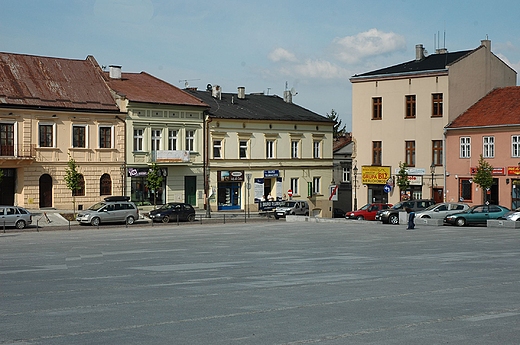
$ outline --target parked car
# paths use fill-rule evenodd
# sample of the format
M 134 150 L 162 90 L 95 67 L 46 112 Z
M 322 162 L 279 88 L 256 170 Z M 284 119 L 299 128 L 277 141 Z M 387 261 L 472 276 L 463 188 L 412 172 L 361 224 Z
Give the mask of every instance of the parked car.
M 408 208 L 415 212 L 422 210 L 436 203 L 435 201 L 427 199 L 416 199 L 414 200 L 402 201 L 394 205 L 390 208 L 385 210 L 378 211 L 374 220 L 378 220 L 385 224 L 389 223 L 395 225 L 399 224 L 399 212 L 405 212 L 405 209 Z
M 0 227 L 14 227 L 18 229 L 23 229 L 28 225 L 32 223 L 32 214 L 27 210 L 21 207 L 13 206 L 0 206 Z
M 338 208 L 334 208 L 333 211 L 333 218 L 343 218 L 345 217 L 345 213 L 342 209 Z
M 416 212 L 415 218 L 420 218 L 444 219 L 448 215 L 455 213 L 464 211 L 468 209 L 470 205 L 463 203 L 438 203 L 431 206 L 421 211 Z
M 139 217 L 139 211 L 136 205 L 130 201 L 130 198 L 125 196 L 113 196 L 104 198 L 104 201 L 96 203 L 87 209 L 79 212 L 76 219 L 80 224 L 90 224 L 97 227 L 100 223 L 119 222 L 124 222 L 130 225 L 134 223 Z
M 456 213 L 449 215 L 444 218 L 444 222 L 445 224 L 461 226 L 470 225 L 487 224 L 487 219 L 497 219 L 503 216 L 511 210 L 506 207 L 498 205 L 477 205 L 470 208 L 463 212 Z
M 185 203 L 172 202 L 161 206 L 160 208 L 150 211 L 148 217 L 153 221 L 161 221 L 164 223 L 168 223 L 171 221 L 185 221 L 192 222 L 195 220 L 195 216 L 196 212 L 192 205 Z
M 511 211 L 498 218 L 499 219 L 507 220 L 512 221 L 520 221 L 520 208 L 518 208 L 516 209 Z
M 380 203 L 370 203 L 372 204 L 367 204 L 355 211 L 347 212 L 346 218 L 350 219 L 365 220 L 375 220 L 376 215 L 378 211 L 388 209 L 393 206 L 392 204 Z
M 283 203 L 283 204 L 275 208 L 274 213 L 275 218 L 278 219 L 282 217 L 286 217 L 288 215 L 302 215 L 309 216 L 309 207 L 307 201 L 290 200 Z

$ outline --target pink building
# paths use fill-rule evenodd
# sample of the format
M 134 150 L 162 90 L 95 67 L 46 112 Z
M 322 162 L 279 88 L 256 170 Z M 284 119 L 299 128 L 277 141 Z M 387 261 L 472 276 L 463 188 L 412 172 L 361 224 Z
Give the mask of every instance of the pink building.
M 515 86 L 495 89 L 477 102 L 445 128 L 446 150 L 446 163 L 445 184 L 446 188 L 445 199 L 450 202 L 460 200 L 470 204 L 483 204 L 485 193 L 490 202 L 514 209 L 520 206 L 520 87 Z M 494 182 L 489 191 L 483 191 L 473 180 L 481 153 L 486 161 L 493 167 Z

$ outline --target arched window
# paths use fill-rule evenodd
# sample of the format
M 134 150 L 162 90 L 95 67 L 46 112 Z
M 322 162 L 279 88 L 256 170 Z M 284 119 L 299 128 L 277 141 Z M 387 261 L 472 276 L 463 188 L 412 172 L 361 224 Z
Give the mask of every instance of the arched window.
M 105 173 L 105 174 L 102 175 L 100 179 L 100 195 L 112 195 L 112 184 L 110 175 Z
M 78 177 L 78 189 L 74 191 L 73 189 L 72 194 L 74 196 L 85 196 L 85 181 L 83 175 L 80 174 Z

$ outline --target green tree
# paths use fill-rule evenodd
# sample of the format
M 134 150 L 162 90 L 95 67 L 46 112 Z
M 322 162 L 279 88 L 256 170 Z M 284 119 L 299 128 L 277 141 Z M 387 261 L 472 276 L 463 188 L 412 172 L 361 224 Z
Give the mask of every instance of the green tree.
M 477 184 L 483 190 L 484 196 L 484 201 L 487 202 L 487 190 L 491 187 L 493 183 L 493 179 L 492 174 L 493 168 L 488 162 L 484 160 L 482 153 L 479 159 L 478 167 L 477 165 L 477 171 L 472 181 Z
M 0 169 L 0 183 L 1 183 L 4 176 L 4 174 L 3 169 Z
M 153 201 L 155 207 L 156 205 L 156 199 L 157 191 L 162 187 L 162 183 L 163 179 L 160 169 L 156 163 L 153 163 L 150 169 L 149 170 L 147 177 L 147 182 L 149 190 L 152 192 L 153 196 Z
M 399 166 L 400 170 L 397 174 L 397 179 L 396 184 L 398 185 L 400 193 L 400 198 L 401 200 L 404 191 L 408 190 L 410 186 L 410 182 L 408 178 L 407 164 L 405 163 L 399 162 Z
M 72 194 L 73 206 L 73 212 L 75 217 L 75 207 L 76 203 L 75 198 L 76 192 L 81 188 L 80 183 L 81 175 L 78 171 L 78 167 L 75 160 L 69 155 L 69 160 L 67 164 L 67 167 L 65 171 L 65 180 L 67 188 L 71 190 Z
M 333 108 L 330 113 L 331 114 L 327 113 L 326 117 L 331 120 L 335 122 L 335 124 L 333 128 L 333 134 L 334 138 L 337 138 L 346 134 L 346 125 L 342 125 L 342 122 L 337 113 Z

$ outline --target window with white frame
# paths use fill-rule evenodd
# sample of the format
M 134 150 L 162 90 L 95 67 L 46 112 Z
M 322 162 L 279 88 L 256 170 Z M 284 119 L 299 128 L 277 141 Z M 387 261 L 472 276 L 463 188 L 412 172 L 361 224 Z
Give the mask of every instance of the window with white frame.
M 313 180 L 313 194 L 321 194 L 321 188 L 320 184 L 321 182 L 321 178 L 319 177 L 314 177 Z
M 351 172 L 350 168 L 345 168 L 345 166 L 342 170 L 342 182 L 350 182 L 350 176 Z
M 222 158 L 221 152 L 222 148 L 222 140 L 213 140 L 213 158 Z
M 290 187 L 292 191 L 293 195 L 299 195 L 299 178 L 291 178 L 290 183 Z
M 460 137 L 460 158 L 470 158 L 471 156 L 471 138 L 469 137 Z
M 492 136 L 485 136 L 487 137 L 483 137 L 483 157 L 486 158 L 494 158 L 495 149 L 494 144 L 494 137 Z
M 112 148 L 113 138 L 112 140 L 112 135 L 113 131 L 111 126 L 100 126 L 99 129 L 99 148 Z
M 73 125 L 72 128 L 72 147 L 75 148 L 86 148 L 87 146 L 87 125 Z
M 299 142 L 298 140 L 292 140 L 291 143 L 291 158 L 299 158 L 299 154 L 298 150 Z
M 195 130 L 187 130 L 186 133 L 186 145 L 185 149 L 188 151 L 195 151 L 194 145 L 195 137 Z
M 38 128 L 39 132 L 39 147 L 54 147 L 54 130 L 55 124 L 47 124 L 41 123 L 43 124 L 39 124 Z
M 239 158 L 248 158 L 248 140 L 240 140 L 239 143 Z
M 275 141 L 273 140 L 266 140 L 266 157 L 267 159 L 271 159 L 275 158 L 274 151 L 275 153 Z
M 177 139 L 178 131 L 176 130 L 170 129 L 168 132 L 168 150 L 177 150 Z
M 160 129 L 152 129 L 151 132 L 151 151 L 154 151 L 161 150 L 161 144 L 162 134 L 162 130 Z
M 316 140 L 314 141 L 313 142 L 313 158 L 321 158 L 321 151 L 320 149 L 321 145 L 321 141 Z
M 134 129 L 133 142 L 133 151 L 137 152 L 138 151 L 142 151 L 144 150 L 143 145 L 144 129 Z
M 512 138 L 512 149 L 511 153 L 512 157 L 520 157 L 520 135 L 513 135 Z

